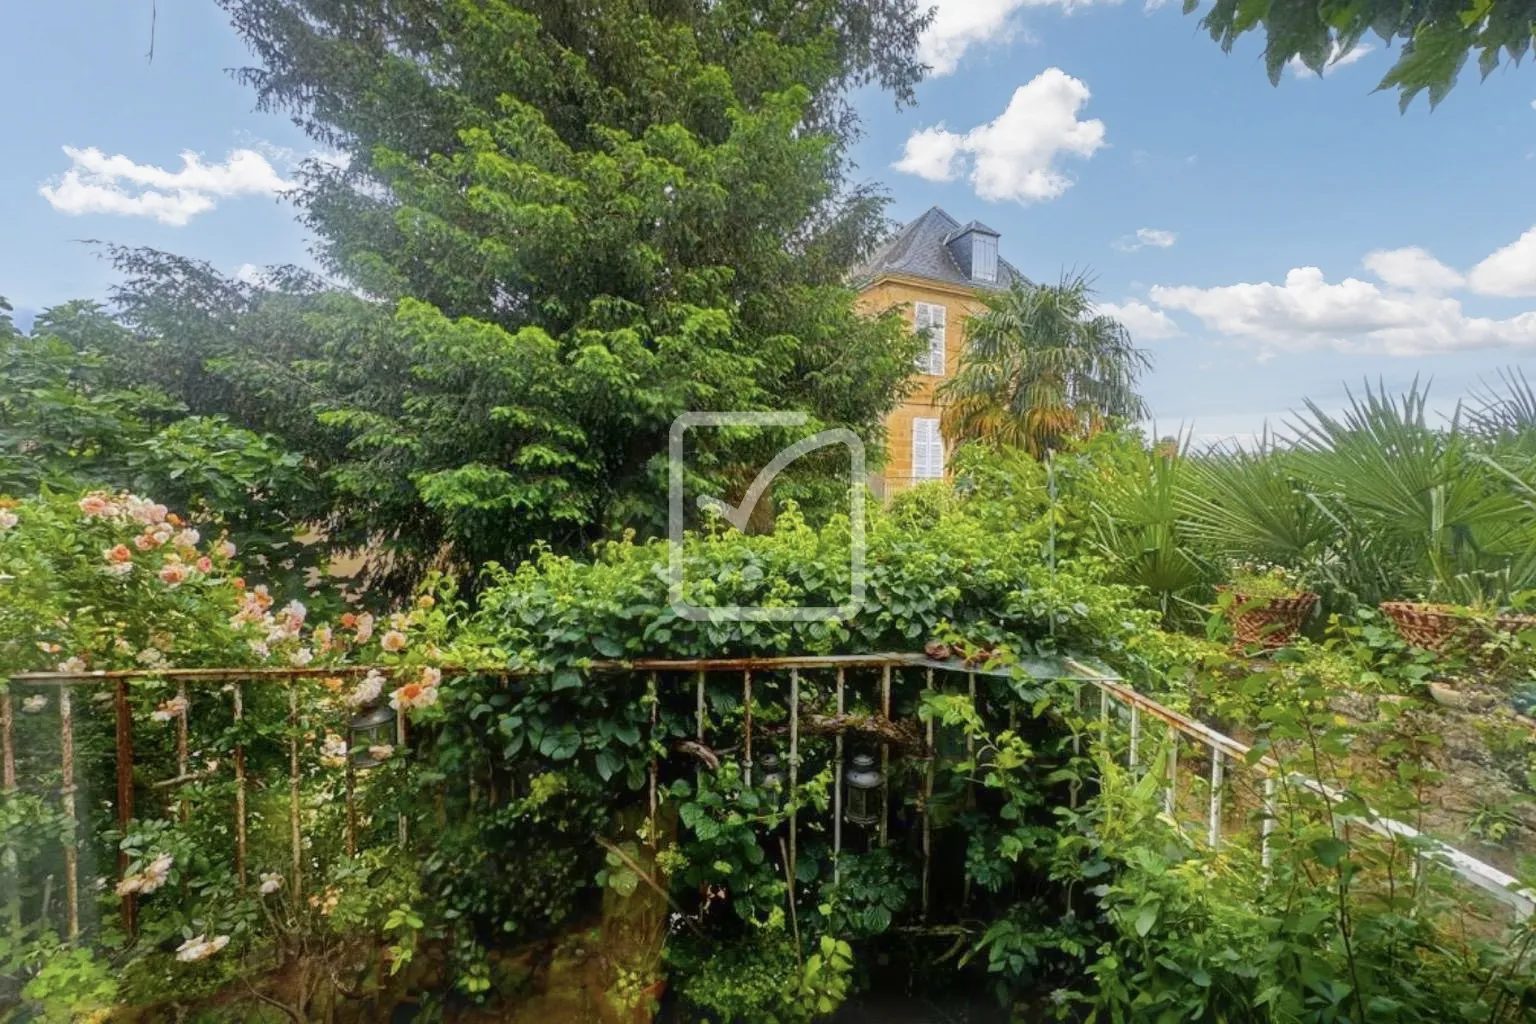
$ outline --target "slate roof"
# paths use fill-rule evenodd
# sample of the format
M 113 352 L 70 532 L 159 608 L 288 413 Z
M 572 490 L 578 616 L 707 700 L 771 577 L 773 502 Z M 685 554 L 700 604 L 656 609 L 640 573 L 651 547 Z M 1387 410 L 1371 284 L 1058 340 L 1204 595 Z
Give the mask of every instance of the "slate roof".
M 1029 282 L 1019 271 L 1000 256 L 997 282 L 985 282 L 970 279 L 956 262 L 947 243 L 967 229 L 981 230 L 994 235 L 1000 234 L 975 220 L 964 226 L 939 207 L 934 207 L 912 222 L 899 229 L 893 237 L 881 246 L 867 262 L 853 270 L 851 277 L 854 287 L 863 288 L 886 274 L 900 274 L 969 287 L 1002 290 L 1010 287 L 1015 280 L 1025 284 Z

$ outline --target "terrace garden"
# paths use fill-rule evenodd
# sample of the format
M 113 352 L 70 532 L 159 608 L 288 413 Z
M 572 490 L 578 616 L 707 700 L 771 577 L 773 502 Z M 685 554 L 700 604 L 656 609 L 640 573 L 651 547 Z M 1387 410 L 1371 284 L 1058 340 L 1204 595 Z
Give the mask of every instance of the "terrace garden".
M 743 622 L 681 617 L 668 599 L 666 542 L 616 538 L 579 557 L 544 553 L 512 569 L 487 565 L 470 594 L 443 575 L 388 608 L 322 584 L 276 594 L 218 525 L 191 521 L 147 498 L 101 490 L 6 500 L 0 536 L 4 634 L 6 1002 L 16 1019 L 371 1020 L 398 1011 L 424 1019 L 582 1019 L 815 1020 L 872 990 L 917 1001 L 965 994 L 1029 1019 L 1522 1020 L 1532 1007 L 1529 898 L 1518 881 L 1532 847 L 1531 635 L 1524 614 L 1532 519 L 1516 388 L 1448 430 L 1423 423 L 1421 399 L 1373 396 L 1340 421 L 1318 416 L 1300 444 L 1196 454 L 1109 433 L 1039 459 L 974 445 L 952 484 L 921 488 L 870 514 L 865 604 L 847 621 Z M 846 595 L 850 531 L 845 516 L 812 526 L 791 503 L 771 531 L 747 536 L 706 520 L 683 548 L 689 599 L 723 605 L 834 606 Z M 1406 475 L 1417 451 L 1432 494 L 1417 507 L 1371 490 L 1371 452 Z M 1379 608 L 1428 602 L 1452 624 L 1435 637 Z M 1306 608 L 1249 622 L 1306 589 Z M 1482 884 L 1504 872 L 1508 899 Z

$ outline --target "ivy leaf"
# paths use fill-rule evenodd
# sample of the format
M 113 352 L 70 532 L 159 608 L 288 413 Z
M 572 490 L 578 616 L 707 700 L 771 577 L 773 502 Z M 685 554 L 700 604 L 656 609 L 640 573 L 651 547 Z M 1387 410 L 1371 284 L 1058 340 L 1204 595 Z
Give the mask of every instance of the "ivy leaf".
M 1314 840 L 1311 844 L 1312 852 L 1319 862 L 1330 868 L 1337 867 L 1349 851 L 1349 845 L 1341 839 L 1329 836 Z
M 596 757 L 595 766 L 599 775 L 604 782 L 609 781 L 612 777 L 623 765 L 623 759 L 615 752 L 609 749 L 604 749 L 599 751 Z
M 1158 904 L 1148 904 L 1142 908 L 1135 919 L 1133 927 L 1138 937 L 1146 937 L 1156 923 L 1159 912 Z

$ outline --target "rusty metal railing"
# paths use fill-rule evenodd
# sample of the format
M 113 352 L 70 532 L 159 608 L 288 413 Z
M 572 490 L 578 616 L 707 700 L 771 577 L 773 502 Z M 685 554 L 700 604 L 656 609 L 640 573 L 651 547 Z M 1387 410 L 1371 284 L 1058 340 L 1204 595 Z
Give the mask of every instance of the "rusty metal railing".
M 56 694 L 58 711 L 58 808 L 69 827 L 63 847 L 65 929 L 71 941 L 81 935 L 81 915 L 75 697 L 79 691 L 109 691 L 113 718 L 114 815 L 118 829 L 125 835 L 134 820 L 134 724 L 129 689 L 136 683 L 175 684 L 178 701 L 173 721 L 176 776 L 152 784 L 158 790 L 206 777 L 191 770 L 188 723 L 216 686 L 234 723 L 236 739 L 232 748 L 234 875 L 242 891 L 249 885 L 249 753 L 241 736 L 247 713 L 247 686 L 264 683 L 287 687 L 287 839 L 290 850 L 288 893 L 296 907 L 305 895 L 305 862 L 303 837 L 299 682 L 328 677 L 355 679 L 375 671 L 391 678 L 396 672 L 388 666 L 361 666 L 293 668 L 200 668 L 21 673 L 11 677 L 0 696 L 0 796 L 9 797 L 19 790 L 15 733 L 18 694 L 41 689 Z M 744 714 L 741 743 L 746 781 L 750 783 L 752 767 L 754 674 L 789 672 L 788 763 L 791 809 L 800 783 L 800 673 L 834 672 L 838 715 L 843 713 L 846 679 L 850 669 L 879 671 L 879 718 L 890 720 L 892 672 L 924 663 L 923 655 L 875 654 L 868 655 L 698 659 L 644 659 L 631 662 L 593 660 L 580 667 L 589 674 L 634 673 L 646 675 L 654 740 L 659 703 L 657 688 L 661 674 L 694 674 L 697 743 L 707 741 L 706 680 L 711 675 L 739 673 Z M 355 853 L 357 838 L 354 772 L 349 758 L 345 777 L 346 850 Z M 503 670 L 443 669 L 445 676 L 468 674 L 519 677 L 542 674 L 539 668 Z M 842 732 L 836 734 L 835 802 L 840 813 L 843 803 Z M 135 934 L 137 901 L 131 892 L 122 901 L 121 918 L 126 934 Z M 653 816 L 657 808 L 659 763 L 653 757 L 648 768 L 648 800 Z M 798 812 L 790 811 L 789 850 L 791 878 L 797 852 Z M 396 746 L 405 754 L 408 739 L 404 714 L 396 717 Z M 125 878 L 129 864 L 127 853 L 118 853 L 117 879 Z M 880 818 L 880 843 L 888 842 L 888 806 Z M 407 842 L 409 825 L 402 814 L 398 824 L 398 841 Z M 841 813 L 834 827 L 834 846 L 842 852 Z M 881 743 L 882 765 L 889 768 L 889 745 Z
M 893 690 L 899 677 L 913 696 L 935 690 L 937 672 L 965 676 L 967 691 L 974 699 L 978 674 L 1075 682 L 1079 706 L 1091 689 L 1098 691 L 1100 715 L 1108 722 L 1117 707 L 1129 718 L 1128 764 L 1139 768 L 1143 757 L 1143 722 L 1148 716 L 1210 752 L 1209 794 L 1202 839 L 1213 848 L 1224 843 L 1223 794 L 1231 770 L 1242 766 L 1263 774 L 1262 861 L 1269 867 L 1278 787 L 1283 780 L 1336 803 L 1343 798 L 1315 780 L 1287 772 L 1267 756 L 1250 762 L 1250 747 L 1135 691 L 1104 668 L 1073 659 L 1037 659 L 1006 670 L 988 671 L 956 661 L 935 661 L 922 654 L 870 654 L 866 655 L 664 659 L 590 661 L 578 667 L 588 673 L 642 675 L 650 711 L 650 741 L 657 740 L 660 702 L 668 696 L 673 707 L 683 706 L 691 676 L 694 744 L 701 749 L 710 741 L 709 689 L 711 677 L 737 675 L 742 711 L 738 742 L 745 782 L 751 783 L 754 735 L 760 731 L 752 713 L 765 691 L 754 686 L 771 673 L 781 682 L 788 722 L 773 735 L 787 740 L 788 815 L 786 865 L 792 880 L 799 846 L 804 683 L 813 676 L 834 710 L 832 723 L 809 721 L 832 740 L 832 839 L 834 874 L 844 849 L 846 732 L 862 733 L 868 745 L 878 746 L 885 786 L 872 839 L 883 847 L 890 841 L 891 740 L 901 729 L 893 719 Z M 60 810 L 72 826 L 79 818 L 76 804 L 73 691 L 110 685 L 115 728 L 116 819 L 125 832 L 133 821 L 134 740 L 130 688 L 136 681 L 173 682 L 182 701 L 176 724 L 176 783 L 192 777 L 187 748 L 187 722 L 204 686 L 229 684 L 228 699 L 237 737 L 232 750 L 234 793 L 234 871 L 240 888 L 248 886 L 248 762 L 240 728 L 247 714 L 245 686 L 262 681 L 287 686 L 289 727 L 287 759 L 291 897 L 296 907 L 304 896 L 298 684 L 304 678 L 361 677 L 372 671 L 394 675 L 386 665 L 323 668 L 145 670 L 17 675 L 0 698 L 0 791 L 9 796 L 18 789 L 14 737 L 15 687 L 52 687 L 59 696 Z M 1536 911 L 1536 897 L 1503 872 L 1403 824 L 1371 814 L 1351 819 L 1377 834 L 1413 843 L 1425 858 L 1502 901 L 1522 920 Z M 932 826 L 928 806 L 934 787 L 935 737 L 931 719 L 913 743 L 922 764 L 916 831 L 922 858 L 921 914 L 926 920 L 931 904 Z M 81 934 L 78 846 L 72 827 L 64 847 L 66 926 L 71 939 Z M 873 712 L 861 723 L 850 724 L 846 708 L 851 672 L 875 673 L 864 683 Z M 351 759 L 345 781 L 347 853 L 355 852 L 358 834 Z M 1166 767 L 1165 808 L 1177 810 L 1178 745 L 1174 743 Z M 658 810 L 660 761 L 652 755 L 647 768 L 647 801 L 653 820 Z M 541 668 L 507 670 L 443 669 L 445 677 L 466 674 L 517 677 L 545 674 Z M 135 927 L 135 901 L 130 894 L 122 904 L 123 925 L 130 935 Z M 403 715 L 397 717 L 396 746 L 405 754 L 409 739 Z M 409 840 L 408 822 L 399 816 L 398 842 Z M 121 878 L 129 864 L 120 854 L 116 869 Z

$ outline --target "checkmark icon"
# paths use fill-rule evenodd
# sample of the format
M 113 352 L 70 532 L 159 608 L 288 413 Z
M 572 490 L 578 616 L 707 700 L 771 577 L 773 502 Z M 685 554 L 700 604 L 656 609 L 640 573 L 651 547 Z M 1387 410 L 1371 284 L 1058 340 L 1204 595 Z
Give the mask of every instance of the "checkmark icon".
M 751 516 L 762 496 L 779 474 L 792 463 L 813 451 L 836 445 L 849 445 L 860 441 L 856 434 L 844 427 L 822 432 L 806 438 L 783 450 L 757 474 L 738 505 L 732 505 L 719 497 L 701 495 L 696 499 L 698 507 L 705 511 L 713 510 L 718 512 L 739 531 L 745 532 Z
M 784 449 L 759 471 L 739 502 L 734 505 L 717 496 L 701 495 L 695 499 L 698 509 L 717 512 L 738 531 L 745 532 L 755 508 L 781 472 L 804 455 L 840 444 L 850 451 L 850 596 L 845 605 L 816 607 L 697 606 L 684 599 L 684 549 L 686 518 L 684 514 L 685 438 L 689 429 L 755 427 L 801 427 L 810 421 L 807 413 L 785 412 L 703 412 L 682 414 L 672 425 L 669 441 L 669 600 L 676 614 L 691 621 L 809 622 L 851 618 L 861 608 L 866 591 L 865 560 L 865 493 L 866 455 L 861 437 L 844 427 L 809 435 Z

